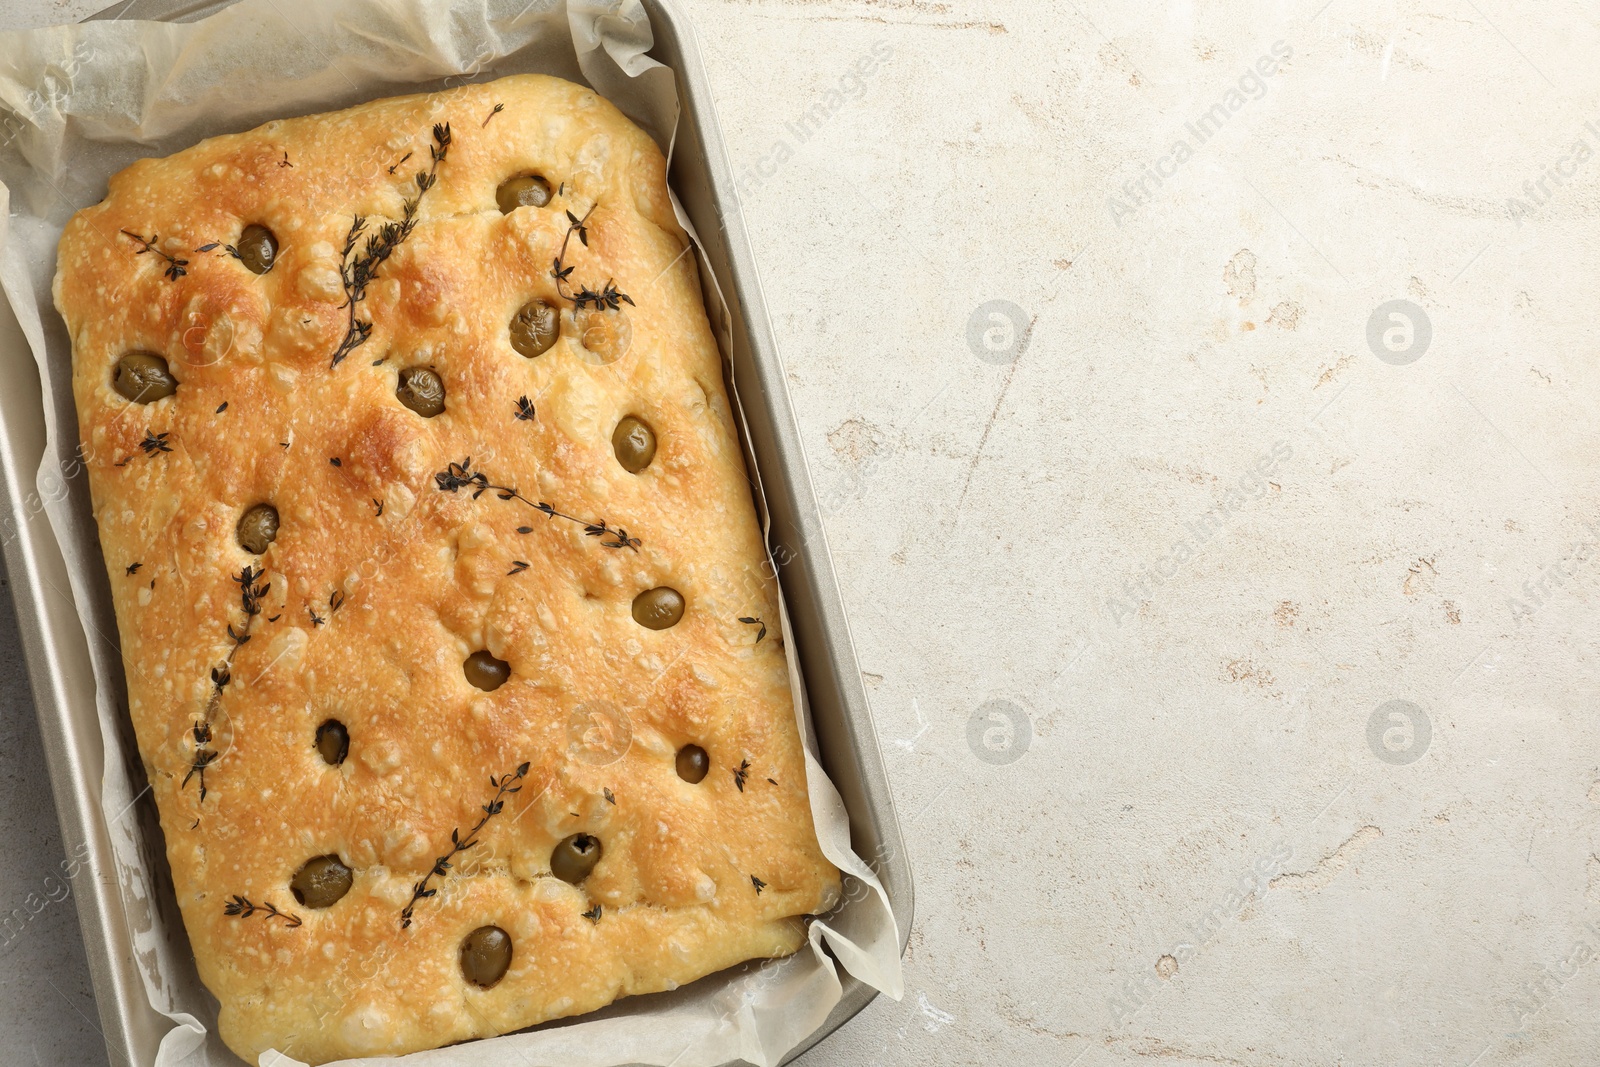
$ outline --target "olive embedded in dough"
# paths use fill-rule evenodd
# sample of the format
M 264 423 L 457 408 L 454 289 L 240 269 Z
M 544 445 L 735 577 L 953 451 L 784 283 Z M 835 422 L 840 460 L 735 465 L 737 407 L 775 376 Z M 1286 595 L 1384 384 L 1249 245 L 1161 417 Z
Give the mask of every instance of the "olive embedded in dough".
M 551 186 L 547 180 L 537 175 L 526 175 L 512 178 L 500 185 L 496 191 L 496 201 L 503 214 L 508 214 L 520 207 L 544 207 L 550 202 L 552 194 Z
M 487 989 L 495 985 L 508 970 L 513 954 L 513 947 L 509 935 L 499 927 L 485 926 L 472 931 L 462 942 L 460 949 L 460 965 L 465 979 L 482 988 Z
M 685 607 L 684 598 L 677 590 L 664 586 L 647 590 L 637 595 L 632 604 L 632 615 L 637 624 L 653 630 L 664 630 L 677 624 L 682 618 Z
M 524 305 L 511 320 L 509 328 L 511 346 L 520 354 L 528 358 L 534 358 L 542 354 L 554 345 L 560 334 L 560 316 L 555 308 L 541 300 L 535 299 Z
M 115 366 L 112 383 L 114 390 L 126 399 L 137 403 L 146 404 L 172 395 L 179 384 L 171 374 L 167 361 L 162 357 L 148 352 L 134 352 L 122 357 Z
M 692 784 L 698 784 L 707 776 L 710 763 L 708 754 L 701 746 L 690 744 L 680 749 L 676 756 L 676 771 L 680 778 Z
M 551 856 L 551 869 L 554 876 L 573 885 L 581 883 L 592 871 L 601 858 L 603 850 L 600 840 L 592 835 L 581 833 L 564 838 L 554 849 Z
M 637 474 L 650 464 L 656 452 L 656 437 L 650 426 L 635 416 L 628 415 L 619 422 L 612 435 L 612 443 L 616 457 L 621 466 L 631 473 Z
M 510 668 L 507 662 L 497 659 L 485 650 L 480 650 L 470 655 L 464 662 L 464 672 L 468 682 L 480 690 L 492 691 L 498 688 L 507 681 L 510 675 Z
M 259 555 L 264 553 L 275 540 L 279 529 L 279 514 L 272 505 L 263 503 L 252 506 L 243 513 L 236 526 L 236 535 L 239 545 L 247 551 Z
M 402 370 L 399 375 L 396 396 L 404 406 L 425 418 L 432 418 L 443 412 L 445 405 L 445 388 L 439 376 L 432 368 L 419 366 Z
M 278 244 L 274 234 L 267 227 L 257 224 L 252 224 L 245 227 L 235 247 L 239 258 L 249 270 L 258 275 L 267 273 L 273 266 L 278 249 Z
M 330 719 L 319 726 L 315 735 L 315 745 L 321 757 L 327 764 L 335 766 L 342 764 L 347 757 L 350 743 L 349 732 L 342 722 Z
M 337 855 L 329 854 L 309 859 L 292 878 L 290 886 L 292 894 L 298 903 L 311 909 L 325 909 L 336 903 L 347 894 L 353 884 L 353 873 Z

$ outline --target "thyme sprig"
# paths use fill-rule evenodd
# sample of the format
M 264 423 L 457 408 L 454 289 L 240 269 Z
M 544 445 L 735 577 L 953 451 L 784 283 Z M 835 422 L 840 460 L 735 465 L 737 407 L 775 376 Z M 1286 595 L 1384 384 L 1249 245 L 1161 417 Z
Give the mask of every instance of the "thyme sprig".
M 739 767 L 733 770 L 734 779 L 738 789 L 742 794 L 748 776 L 750 764 L 747 759 L 742 761 Z
M 758 645 L 767 634 L 767 628 L 764 622 L 758 617 L 739 617 L 738 621 L 745 624 L 759 626 L 759 631 L 757 635 L 755 643 Z
M 763 890 L 767 887 L 767 883 L 755 875 L 751 875 L 750 879 L 758 896 L 762 893 Z
M 191 778 L 198 774 L 199 778 L 199 801 L 202 805 L 208 792 L 205 780 L 205 772 L 220 756 L 219 752 L 208 747 L 213 739 L 211 725 L 208 720 L 196 720 L 191 728 L 196 746 L 194 756 L 188 771 L 180 785 L 180 790 L 186 787 Z
M 590 910 L 582 913 L 582 917 L 587 919 L 597 925 L 601 918 L 603 913 L 603 906 L 597 902 Z
M 303 921 L 300 917 L 281 911 L 269 901 L 265 900 L 258 905 L 240 895 L 235 895 L 225 905 L 224 913 L 228 916 L 244 918 L 248 918 L 260 912 L 270 918 L 276 918 L 284 920 L 288 928 L 296 928 L 301 926 Z
M 515 418 L 520 421 L 532 421 L 536 415 L 535 407 L 526 395 L 517 398 Z
M 581 310 L 591 303 L 597 309 L 619 310 L 621 302 L 636 306 L 630 296 L 617 290 L 612 280 L 608 280 L 599 292 L 586 285 L 574 294 L 566 288 L 575 267 L 564 263 L 571 238 L 575 233 L 584 247 L 588 247 L 588 234 L 587 221 L 595 208 L 591 206 L 580 219 L 569 208 L 566 212 L 569 225 L 558 254 L 553 261 L 552 277 L 560 296 L 573 302 L 575 310 Z
M 518 500 L 540 512 L 550 519 L 561 518 L 583 525 L 586 535 L 601 538 L 600 543 L 603 547 L 614 549 L 629 548 L 637 552 L 642 543 L 639 538 L 629 536 L 624 528 L 610 526 L 606 520 L 589 521 L 559 512 L 551 505 L 542 501 L 533 501 L 520 494 L 515 487 L 496 485 L 490 482 L 485 472 L 471 470 L 471 458 L 467 457 L 459 463 L 450 463 L 446 470 L 434 474 L 438 490 L 453 493 L 471 486 L 474 501 L 485 492 L 492 491 L 502 501 Z M 518 532 L 524 533 L 531 532 L 532 527 L 519 527 Z
M 463 836 L 458 828 L 451 831 L 452 849 L 436 859 L 429 872 L 414 885 L 412 898 L 401 914 L 401 928 L 408 928 L 411 924 L 415 906 L 421 901 L 436 894 L 438 889 L 428 886 L 433 877 L 445 878 L 452 866 L 451 859 L 477 844 L 477 836 L 491 818 L 503 811 L 506 797 L 521 791 L 523 780 L 532 764 L 524 762 L 511 773 L 498 777 L 490 776 L 490 784 L 496 788 L 495 796 L 482 807 L 483 815 L 475 826 Z
M 491 119 L 504 110 L 504 104 L 500 102 L 496 102 L 489 113 L 482 122 L 481 127 L 486 127 Z
M 140 446 L 146 456 L 151 456 L 158 452 L 168 453 L 172 451 L 171 446 L 167 439 L 171 431 L 154 434 L 147 430 L 145 437 L 140 442 Z
M 270 583 L 260 584 L 265 573 L 264 569 L 258 570 L 247 564 L 238 575 L 232 576 L 232 580 L 240 587 L 241 609 L 245 617 L 237 633 L 231 621 L 227 627 L 227 633 L 234 642 L 234 646 L 226 660 L 231 663 L 237 650 L 251 639 L 250 630 L 254 617 L 260 614 L 262 601 L 270 591 Z M 217 674 L 213 671 L 214 681 Z
M 375 231 L 367 232 L 367 217 L 355 214 L 341 254 L 341 275 L 348 313 L 346 334 L 333 354 L 331 365 L 335 367 L 348 355 L 367 340 L 373 328 L 371 320 L 358 317 L 357 306 L 365 299 L 367 288 L 378 277 L 381 266 L 413 232 L 421 199 L 436 182 L 438 167 L 446 158 L 452 139 L 450 123 L 434 124 L 432 131 L 434 142 L 430 147 L 431 160 L 428 169 L 418 171 L 415 177 L 417 193 L 403 202 L 401 219 L 383 222 Z M 364 234 L 366 242 L 358 253 L 357 248 Z
M 262 612 L 261 603 L 270 590 L 270 583 L 261 582 L 265 572 L 248 565 L 230 579 L 240 587 L 241 604 L 244 620 L 237 631 L 231 621 L 227 624 L 226 631 L 233 644 L 222 664 L 211 669 L 212 692 L 203 713 L 191 726 L 196 749 L 189 768 L 179 788 L 185 788 L 192 777 L 199 776 L 199 801 L 202 805 L 208 793 L 205 778 L 206 771 L 222 754 L 209 746 L 213 743 L 212 720 L 221 702 L 224 691 L 231 681 L 231 664 L 238 650 L 251 639 L 250 631 L 254 618 Z
M 624 528 L 610 527 L 605 520 L 591 522 L 557 511 L 547 503 L 541 502 L 533 506 L 551 519 L 560 518 L 582 524 L 586 535 L 601 538 L 599 543 L 604 547 L 612 549 L 629 548 L 637 552 L 642 542 L 639 538 L 629 536 Z M 608 535 L 613 540 L 605 540 Z
M 573 297 L 576 310 L 581 310 L 588 304 L 592 303 L 596 309 L 619 310 L 621 301 L 636 306 L 631 298 L 617 290 L 612 280 L 608 279 L 602 290 L 596 291 L 588 287 L 582 289 Z
M 126 229 L 121 229 L 120 232 L 136 241 L 142 246 L 135 254 L 141 255 L 151 251 L 166 261 L 168 265 L 163 271 L 163 275 L 174 281 L 185 275 L 189 260 L 175 257 L 155 246 L 160 239 L 158 233 L 152 233 L 151 237 L 147 238 Z
M 206 253 L 219 248 L 223 249 L 224 254 L 242 262 L 243 257 L 237 248 L 233 245 L 220 242 L 210 242 L 195 249 L 195 253 Z M 266 269 L 261 273 L 269 273 L 276 264 L 276 257 L 267 263 Z

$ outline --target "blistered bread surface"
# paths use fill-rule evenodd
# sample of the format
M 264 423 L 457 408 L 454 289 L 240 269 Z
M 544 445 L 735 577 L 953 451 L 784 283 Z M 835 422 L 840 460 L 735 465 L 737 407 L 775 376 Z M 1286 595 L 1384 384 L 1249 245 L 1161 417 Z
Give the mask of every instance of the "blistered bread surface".
M 270 1047 L 310 1062 L 436 1047 L 594 1010 L 622 996 L 669 989 L 748 959 L 790 953 L 803 942 L 804 918 L 836 900 L 839 877 L 817 846 L 767 560 L 688 239 L 672 214 L 659 148 L 606 100 L 561 79 L 524 76 L 267 124 L 130 166 L 112 179 L 105 200 L 74 215 L 61 240 L 54 299 L 70 330 L 83 455 L 116 610 L 133 724 L 160 815 L 177 896 L 201 977 L 220 1002 L 221 1036 L 249 1062 Z M 130 352 L 164 358 L 177 389 L 147 404 L 128 400 L 113 383 Z M 348 891 L 325 908 L 304 905 L 290 884 L 306 863 L 329 855 L 350 872 Z M 510 964 L 488 988 L 466 976 L 461 945 L 485 926 L 510 937 Z M 511 344 L 509 322 L 533 299 L 557 309 L 560 339 L 531 359 Z M 638 474 L 620 464 L 612 433 L 630 415 L 653 429 L 657 452 Z M 400 401 L 401 374 L 430 367 L 445 388 L 444 411 L 427 418 Z M 552 873 L 552 851 L 576 834 L 599 842 L 599 862 L 576 884 Z M 634 620 L 635 597 L 662 586 L 682 594 L 682 620 L 658 630 Z M 277 509 L 277 536 L 258 554 L 240 544 L 240 516 L 261 503 Z M 502 212 L 496 190 L 511 177 L 547 180 L 550 202 Z M 272 231 L 277 256 L 261 275 L 239 254 L 250 225 Z M 463 665 L 479 651 L 510 666 L 504 685 L 480 690 Z M 710 767 L 697 784 L 677 771 L 685 746 L 700 746 Z M 339 762 L 317 732 L 342 723 L 349 747 Z

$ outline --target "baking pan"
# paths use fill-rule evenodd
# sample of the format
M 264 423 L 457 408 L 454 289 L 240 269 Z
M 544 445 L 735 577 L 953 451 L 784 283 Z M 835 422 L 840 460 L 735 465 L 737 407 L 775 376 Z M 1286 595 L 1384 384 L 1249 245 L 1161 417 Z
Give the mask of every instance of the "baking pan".
M 761 480 L 771 521 L 769 542 L 789 611 L 800 669 L 809 700 L 820 762 L 836 785 L 849 813 L 854 850 L 878 872 L 899 926 L 903 954 L 914 915 L 911 874 L 809 473 L 698 48 L 690 25 L 666 0 L 642 0 L 655 36 L 651 55 L 675 71 L 682 110 L 668 178 L 697 232 L 727 304 L 732 347 L 729 357 L 752 458 Z M 36 375 L 18 371 L 0 395 L 0 470 L 5 506 L 0 532 L 64 845 L 87 856 L 87 872 L 75 884 L 79 918 L 109 1060 L 115 1067 L 147 1067 L 172 1023 L 149 1006 L 100 817 L 100 788 L 106 757 L 96 710 L 88 641 L 116 641 L 109 601 L 101 604 L 103 624 L 87 635 L 72 599 L 65 565 L 34 485 L 46 442 L 42 396 Z M 124 0 L 91 18 L 195 21 L 228 6 L 231 0 Z M 877 992 L 842 970 L 843 996 L 821 1028 L 789 1054 L 791 1061 L 865 1007 Z M 10 308 L 0 301 L 0 346 L 25 354 L 26 342 Z M 146 795 L 126 817 L 139 819 L 147 834 L 158 833 L 153 803 Z M 87 499 L 87 483 L 80 477 L 67 481 L 65 491 Z M 135 759 L 130 731 L 117 758 Z M 164 874 L 162 849 L 145 849 Z

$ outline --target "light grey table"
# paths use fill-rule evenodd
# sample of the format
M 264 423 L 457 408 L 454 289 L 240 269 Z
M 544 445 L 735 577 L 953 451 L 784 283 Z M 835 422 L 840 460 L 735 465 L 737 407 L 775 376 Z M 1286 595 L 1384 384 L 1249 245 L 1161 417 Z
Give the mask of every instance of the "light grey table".
M 1133 0 L 682 0 L 698 27 L 786 366 L 918 880 L 904 1001 L 878 1000 L 807 1062 L 1202 1067 L 1591 1067 L 1600 1061 L 1600 568 L 1596 293 L 1600 291 L 1600 25 L 1592 15 L 1524 0 L 1267 0 L 1155 6 Z M 0 1062 L 99 1063 L 70 905 L 55 904 L 5 959 Z M 0 770 L 0 906 L 22 900 L 61 856 L 12 636 L 0 632 L 7 745 Z M 18 26 L 81 18 L 95 0 L 10 0 L 0 24 Z

